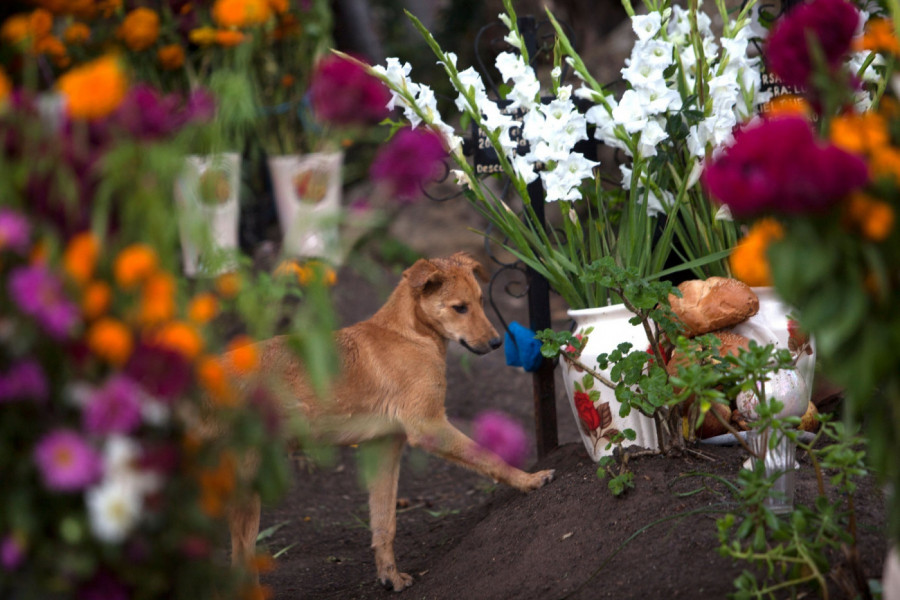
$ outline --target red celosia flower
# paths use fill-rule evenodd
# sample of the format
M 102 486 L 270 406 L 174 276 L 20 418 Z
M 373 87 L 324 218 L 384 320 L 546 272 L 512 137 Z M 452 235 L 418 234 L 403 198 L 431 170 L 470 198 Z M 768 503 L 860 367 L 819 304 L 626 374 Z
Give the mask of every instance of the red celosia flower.
M 810 36 L 819 45 L 829 67 L 835 67 L 850 49 L 853 36 L 859 23 L 859 14 L 854 6 L 845 0 L 814 0 L 810 3 L 797 6 L 777 21 L 767 39 L 765 54 L 768 65 L 786 84 L 803 87 L 807 85 L 815 64 L 809 46 Z
M 738 130 L 733 144 L 716 157 L 705 169 L 702 180 L 708 192 L 730 208 L 735 217 L 741 218 L 769 212 L 790 214 L 825 210 L 851 191 L 865 184 L 868 178 L 867 166 L 862 159 L 831 144 L 817 140 L 814 132 L 806 120 L 798 117 L 783 117 L 763 121 Z
M 386 87 L 376 78 L 372 76 L 360 65 L 338 56 L 329 56 L 320 61 L 316 67 L 309 90 L 310 98 L 314 112 L 319 119 L 340 125 L 353 125 L 376 124 L 388 116 L 387 105 L 391 97 Z
M 423 186 L 439 172 L 439 163 L 446 155 L 442 139 L 434 132 L 426 128 L 412 129 L 407 128 L 399 131 L 377 154 L 370 168 L 370 175 L 373 180 L 384 183 L 399 199 L 414 200 L 421 192 Z

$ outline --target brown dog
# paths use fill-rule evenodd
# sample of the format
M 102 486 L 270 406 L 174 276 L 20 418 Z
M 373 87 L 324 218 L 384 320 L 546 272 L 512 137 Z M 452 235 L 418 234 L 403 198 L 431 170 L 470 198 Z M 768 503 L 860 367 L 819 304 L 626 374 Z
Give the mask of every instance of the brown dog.
M 290 392 L 292 405 L 284 408 L 301 412 L 317 439 L 341 445 L 372 442 L 379 455 L 377 471 L 369 483 L 370 522 L 378 581 L 398 592 L 412 584 L 412 576 L 397 570 L 393 546 L 396 528 L 396 503 L 401 452 L 407 442 L 523 491 L 537 489 L 552 480 L 553 470 L 530 474 L 510 466 L 494 454 L 483 449 L 450 424 L 445 413 L 447 343 L 454 340 L 478 355 L 500 347 L 502 341 L 484 313 L 482 292 L 478 279 L 487 280 L 485 268 L 466 253 L 457 253 L 447 258 L 418 261 L 404 272 L 402 280 L 381 309 L 369 319 L 336 332 L 336 343 L 341 356 L 341 373 L 332 390 L 333 398 L 319 400 L 303 376 L 302 368 L 281 336 L 258 344 L 263 376 L 279 378 Z M 253 556 L 259 527 L 260 505 L 258 500 L 234 509 L 230 513 L 233 562 L 245 561 Z

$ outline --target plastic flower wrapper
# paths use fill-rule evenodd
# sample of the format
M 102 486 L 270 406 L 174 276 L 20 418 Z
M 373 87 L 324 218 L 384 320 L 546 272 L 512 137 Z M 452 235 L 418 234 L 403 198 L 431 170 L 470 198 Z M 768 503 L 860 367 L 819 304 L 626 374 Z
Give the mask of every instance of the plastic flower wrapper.
M 816 0 L 800 10 L 788 12 L 772 31 L 791 31 L 804 25 L 810 34 L 805 48 L 774 37 L 768 45 L 776 75 L 803 80 L 809 105 L 816 110 L 814 122 L 798 115 L 769 117 L 739 132 L 732 144 L 713 158 L 704 180 L 711 192 L 751 226 L 750 232 L 731 257 L 736 272 L 758 284 L 772 284 L 781 298 L 795 309 L 799 326 L 815 338 L 817 354 L 830 381 L 844 388 L 846 418 L 861 424 L 877 472 L 896 491 L 900 486 L 896 425 L 900 402 L 897 304 L 900 287 L 900 246 L 896 224 L 900 183 L 896 166 L 899 153 L 896 92 L 888 84 L 898 60 L 895 19 L 870 18 L 864 30 L 850 29 L 857 13 L 853 5 L 827 0 Z M 869 57 L 870 68 L 883 79 L 869 83 L 847 56 L 878 52 L 877 60 Z M 900 541 L 900 496 L 895 492 L 889 495 L 891 538 Z M 793 148 L 789 157 L 772 157 L 774 139 Z M 782 63 L 785 52 L 801 59 Z M 869 103 L 859 103 L 861 92 L 870 96 Z M 747 195 L 747 183 L 758 191 Z

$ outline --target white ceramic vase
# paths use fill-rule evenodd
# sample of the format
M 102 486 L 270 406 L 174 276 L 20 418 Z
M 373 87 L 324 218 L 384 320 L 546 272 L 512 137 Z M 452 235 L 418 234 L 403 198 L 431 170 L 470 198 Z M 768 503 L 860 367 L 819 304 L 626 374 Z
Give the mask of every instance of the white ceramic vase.
M 341 258 L 338 227 L 340 219 L 343 152 L 303 154 L 270 157 L 268 162 L 278 215 L 283 237 L 283 251 L 286 256 L 320 258 L 334 264 L 340 264 Z
M 792 309 L 779 298 L 772 287 L 754 287 L 753 290 L 759 300 L 759 312 L 730 330 L 762 345 L 773 343 L 776 349 L 790 349 L 788 324 Z M 797 358 L 795 370 L 780 371 L 774 374 L 766 385 L 766 393 L 776 398 L 785 405 L 779 416 L 801 416 L 806 412 L 813 388 L 816 355 L 814 340 L 810 339 L 809 346 L 811 353 L 801 352 Z M 739 409 L 752 414 L 755 397 L 743 397 L 738 399 Z
M 585 373 L 570 365 L 561 357 L 560 364 L 568 398 L 586 449 L 595 462 L 612 453 L 614 446 L 607 449 L 612 433 L 632 429 L 636 435 L 635 440 L 625 442 L 623 446 L 637 446 L 650 449 L 658 449 L 658 443 L 655 425 L 652 419 L 634 410 L 626 417 L 619 416 L 621 404 L 616 400 L 614 390 L 597 381 L 591 383 L 585 379 Z M 612 352 L 622 342 L 630 342 L 634 350 L 641 351 L 647 348 L 649 343 L 643 328 L 628 322 L 634 315 L 622 304 L 610 306 L 575 310 L 569 310 L 568 315 L 575 321 L 576 327 L 574 333 L 587 336 L 587 342 L 580 356 L 581 362 L 608 377 L 610 372 L 598 369 L 596 359 L 599 354 Z M 596 414 L 585 403 L 584 381 L 593 387 L 595 399 L 590 402 Z M 594 330 L 589 334 L 585 333 L 591 326 Z
M 240 170 L 242 157 L 237 153 L 220 153 L 207 155 L 191 155 L 186 158 L 184 170 L 176 181 L 175 190 L 184 272 L 188 277 L 213 276 L 235 269 L 238 250 Z

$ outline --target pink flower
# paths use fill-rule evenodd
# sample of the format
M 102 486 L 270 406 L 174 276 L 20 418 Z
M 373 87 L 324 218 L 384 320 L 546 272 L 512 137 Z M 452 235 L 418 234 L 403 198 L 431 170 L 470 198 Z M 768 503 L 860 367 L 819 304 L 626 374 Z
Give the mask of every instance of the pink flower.
M 25 554 L 25 549 L 20 539 L 14 535 L 6 535 L 0 542 L 0 565 L 7 571 L 14 571 L 24 562 Z
M 79 308 L 65 297 L 61 280 L 41 264 L 14 269 L 10 274 L 8 283 L 10 295 L 21 311 L 37 320 L 49 335 L 57 339 L 64 339 L 79 321 Z
M 486 411 L 475 418 L 473 422 L 473 438 L 481 447 L 497 455 L 508 464 L 515 467 L 520 467 L 529 453 L 529 444 L 526 434 L 519 424 L 503 413 L 494 411 Z
M 763 121 L 741 129 L 736 133 L 734 143 L 715 158 L 704 170 L 702 182 L 711 195 L 728 206 L 735 217 L 742 218 L 768 212 L 792 214 L 823 211 L 851 191 L 865 184 L 868 179 L 867 167 L 863 160 L 830 144 L 820 142 L 806 120 L 799 117 L 783 117 Z
M 126 434 L 135 430 L 141 423 L 140 389 L 136 383 L 124 376 L 117 375 L 110 378 L 103 387 L 96 390 L 91 394 L 83 411 L 83 425 L 86 431 L 93 434 L 104 434 L 117 433 Z
M 43 437 L 35 447 L 34 458 L 46 487 L 55 491 L 78 491 L 96 481 L 101 473 L 101 459 L 92 447 L 76 432 L 65 429 L 57 429 Z
M 309 92 L 314 113 L 319 119 L 339 125 L 355 125 L 376 124 L 388 116 L 387 105 L 391 97 L 386 87 L 376 78 L 372 76 L 360 65 L 335 55 L 331 55 L 318 62 L 313 75 Z
M 786 84 L 804 87 L 808 84 L 814 67 L 814 61 L 810 52 L 808 37 L 813 37 L 820 47 L 829 67 L 835 68 L 850 49 L 851 42 L 859 22 L 859 15 L 855 7 L 845 0 L 813 0 L 812 2 L 796 6 L 777 21 L 767 39 L 765 52 L 767 64 Z
M 437 134 L 428 129 L 414 129 L 404 128 L 399 131 L 388 143 L 379 150 L 370 168 L 370 175 L 373 180 L 386 184 L 391 191 L 401 199 L 412 200 L 419 196 L 425 183 L 434 178 L 439 172 L 439 163 L 447 156 L 442 141 Z
M 28 247 L 30 235 L 30 224 L 24 216 L 13 210 L 4 208 L 0 208 L 0 250 L 8 248 L 20 254 L 24 254 Z
M 49 389 L 47 379 L 43 369 L 39 363 L 32 359 L 27 359 L 12 364 L 5 373 L 0 374 L 0 403 L 16 400 L 27 400 L 42 401 L 46 400 L 49 394 Z

